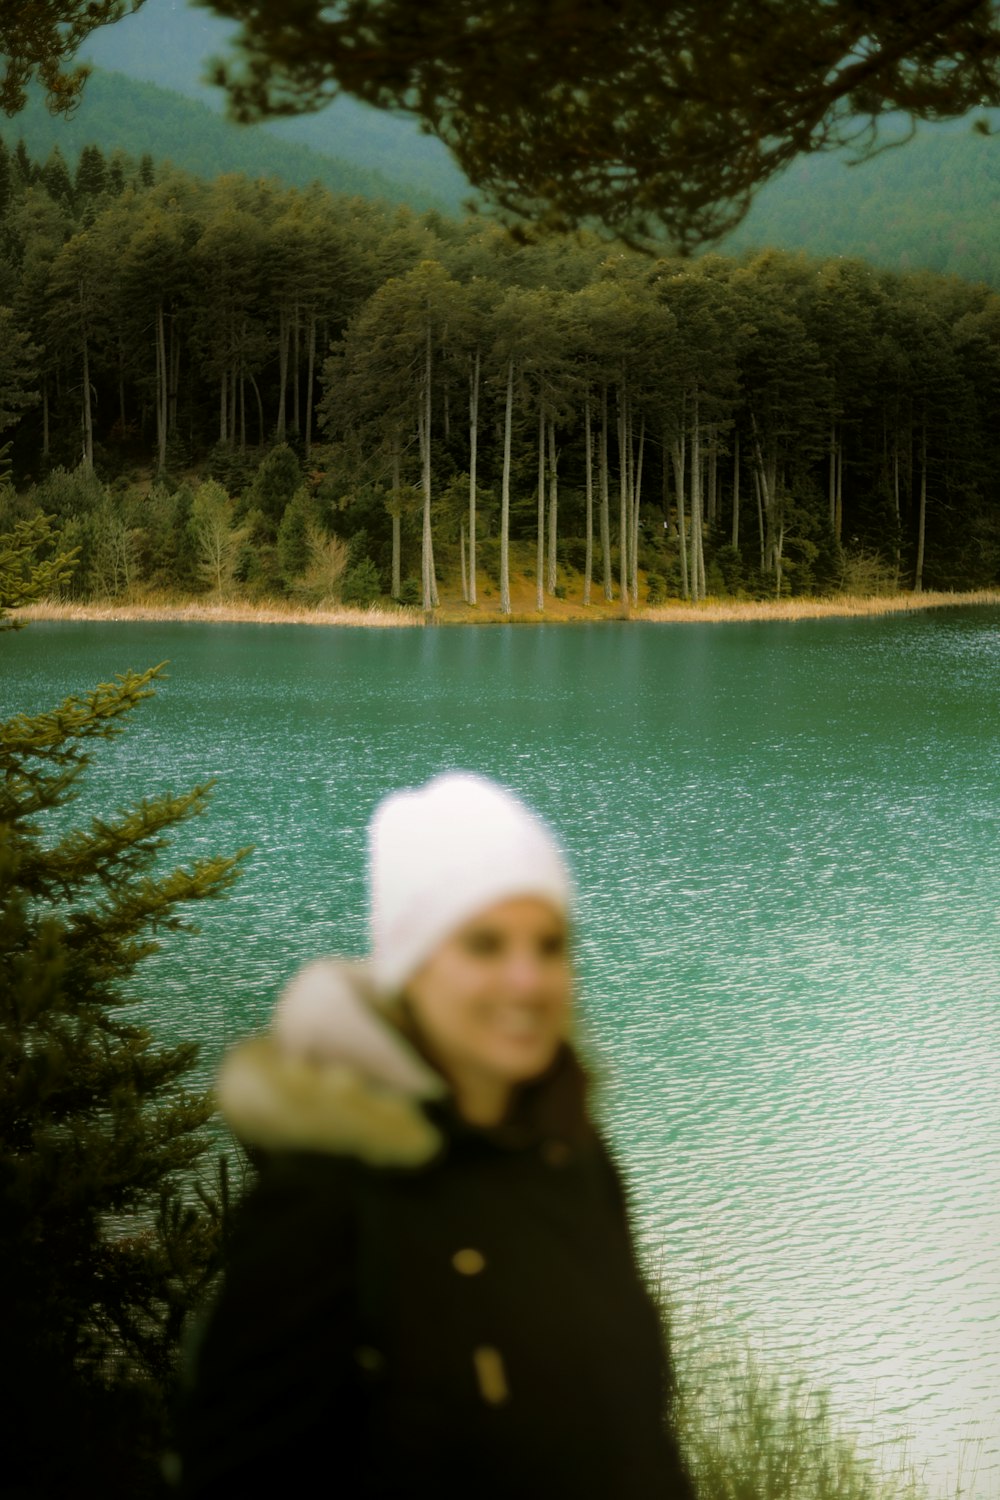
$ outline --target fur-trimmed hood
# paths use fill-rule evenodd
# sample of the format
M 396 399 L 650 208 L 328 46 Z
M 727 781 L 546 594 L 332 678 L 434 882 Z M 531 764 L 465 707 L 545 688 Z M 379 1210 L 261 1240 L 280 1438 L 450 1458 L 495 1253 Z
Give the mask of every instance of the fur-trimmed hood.
M 281 995 L 269 1032 L 239 1044 L 224 1059 L 217 1082 L 217 1098 L 223 1117 L 244 1143 L 268 1150 L 309 1150 L 351 1155 L 376 1166 L 416 1166 L 433 1158 L 442 1146 L 442 1135 L 422 1107 L 447 1093 L 443 1078 L 423 1060 L 398 1029 L 381 1014 L 375 1002 L 365 965 L 322 959 L 301 970 Z

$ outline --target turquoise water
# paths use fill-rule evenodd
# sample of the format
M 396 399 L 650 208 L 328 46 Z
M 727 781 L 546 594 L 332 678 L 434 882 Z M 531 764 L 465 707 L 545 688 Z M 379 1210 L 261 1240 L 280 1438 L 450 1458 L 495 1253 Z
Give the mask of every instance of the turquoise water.
M 772 1365 L 830 1387 L 837 1412 L 866 1441 L 910 1433 L 912 1456 L 937 1490 L 961 1477 L 967 1494 L 1000 1494 L 1000 611 L 958 609 L 889 619 L 698 626 L 617 626 L 379 631 L 213 625 L 39 625 L 0 641 L 0 712 L 39 708 L 121 670 L 170 659 L 169 680 L 92 770 L 84 806 L 106 810 L 141 792 L 218 778 L 212 814 L 179 834 L 180 854 L 257 846 L 238 891 L 146 973 L 149 1012 L 163 1032 L 201 1039 L 208 1065 L 227 1041 L 265 1020 L 283 978 L 314 953 L 364 950 L 364 824 L 381 794 L 450 766 L 473 767 L 512 784 L 559 826 L 578 879 L 581 1031 L 602 1080 L 601 1111 L 630 1176 L 643 1242 L 662 1264 L 685 1325 L 706 1341 L 745 1340 Z

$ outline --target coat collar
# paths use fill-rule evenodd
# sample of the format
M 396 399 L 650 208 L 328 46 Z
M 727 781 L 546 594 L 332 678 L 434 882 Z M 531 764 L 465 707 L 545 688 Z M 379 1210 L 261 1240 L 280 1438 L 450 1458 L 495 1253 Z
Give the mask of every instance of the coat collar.
M 577 1140 L 587 1130 L 586 1077 L 571 1047 L 566 1043 L 545 1076 L 517 1091 L 507 1120 L 485 1131 L 461 1119 L 444 1079 L 420 1053 L 418 1039 L 392 1023 L 375 1004 L 365 967 L 326 960 L 306 967 L 282 994 L 269 1032 L 239 1044 L 224 1059 L 215 1088 L 220 1110 L 237 1137 L 249 1146 L 269 1150 L 303 1150 L 353 1156 L 372 1166 L 417 1167 L 434 1159 L 450 1144 L 474 1139 L 502 1149 L 522 1149 L 545 1139 Z

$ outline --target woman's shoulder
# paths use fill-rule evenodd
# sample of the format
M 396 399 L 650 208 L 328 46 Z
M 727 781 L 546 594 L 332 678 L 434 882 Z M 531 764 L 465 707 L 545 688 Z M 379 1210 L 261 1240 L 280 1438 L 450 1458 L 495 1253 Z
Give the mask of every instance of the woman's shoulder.
M 270 1030 L 237 1046 L 225 1057 L 216 1085 L 221 1112 L 240 1141 L 266 1152 L 353 1158 L 373 1166 L 414 1167 L 432 1159 L 441 1146 L 440 1134 L 423 1109 L 424 1102 L 440 1094 L 444 1085 L 370 1003 L 357 967 L 324 960 L 302 971 L 283 994 Z

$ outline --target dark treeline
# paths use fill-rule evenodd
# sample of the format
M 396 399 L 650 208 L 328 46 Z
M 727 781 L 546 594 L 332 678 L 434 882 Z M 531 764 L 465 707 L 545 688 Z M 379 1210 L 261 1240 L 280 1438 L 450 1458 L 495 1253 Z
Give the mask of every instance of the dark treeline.
M 87 147 L 72 176 L 57 151 L 42 165 L 0 143 L 0 430 L 11 428 L 6 512 L 47 511 L 82 555 L 73 587 L 103 594 L 151 588 L 298 592 L 309 598 L 371 599 L 383 594 L 433 608 L 446 577 L 473 603 L 487 587 L 510 612 L 512 572 L 533 574 L 537 606 L 572 586 L 584 597 L 654 602 L 668 593 L 768 595 L 898 587 L 973 588 L 995 583 L 1000 565 L 1000 297 L 983 285 L 769 252 L 745 259 L 656 260 L 588 237 L 520 245 L 498 229 L 232 176 L 210 182 Z

